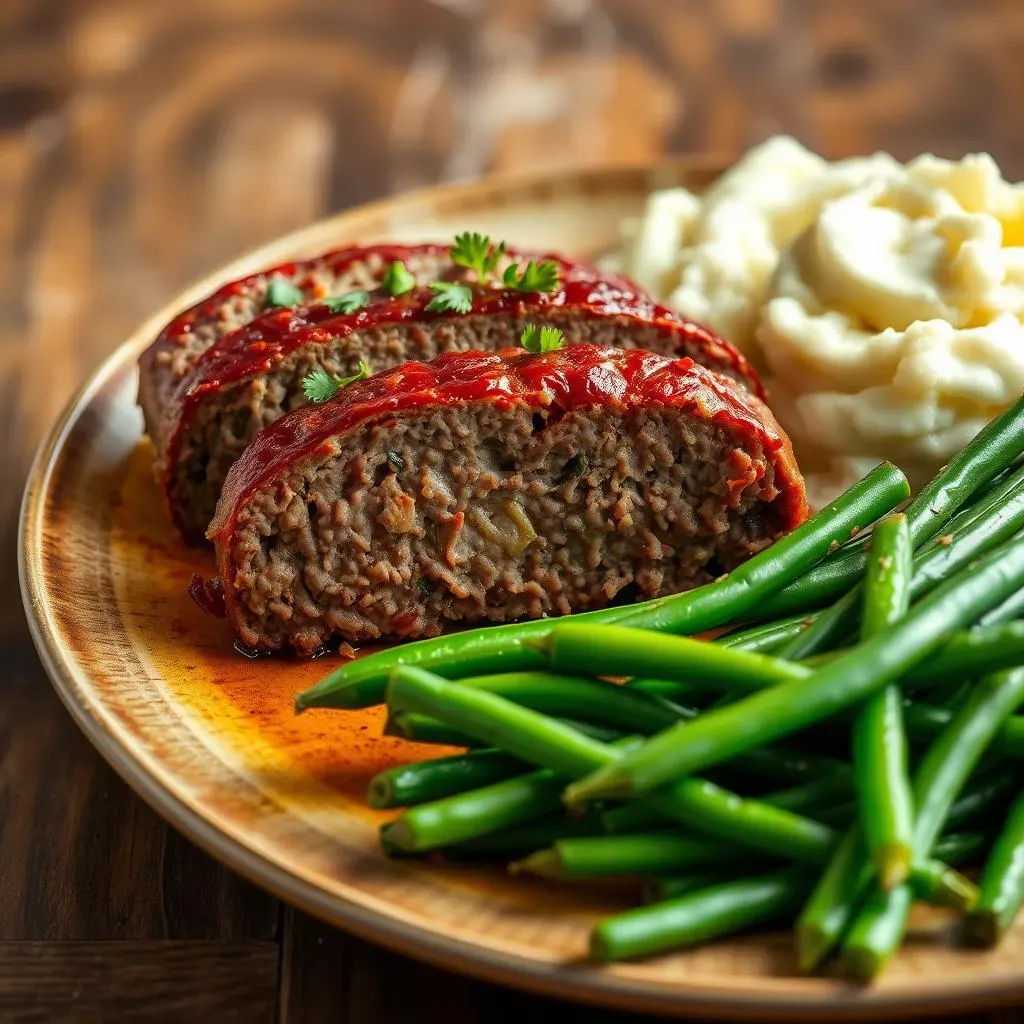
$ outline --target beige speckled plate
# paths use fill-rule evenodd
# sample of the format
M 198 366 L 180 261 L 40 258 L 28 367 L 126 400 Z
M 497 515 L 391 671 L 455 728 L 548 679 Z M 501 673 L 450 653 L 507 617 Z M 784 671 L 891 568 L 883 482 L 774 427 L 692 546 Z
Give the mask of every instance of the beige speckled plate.
M 991 954 L 961 952 L 947 945 L 948 921 L 937 914 L 917 917 L 909 943 L 880 984 L 866 991 L 797 976 L 787 935 L 752 936 L 642 963 L 601 968 L 583 962 L 589 924 L 621 902 L 583 889 L 509 880 L 500 870 L 388 861 L 377 852 L 374 831 L 384 816 L 367 810 L 360 801 L 368 778 L 388 764 L 428 755 L 428 750 L 381 738 L 378 712 L 291 714 L 292 696 L 330 669 L 330 661 L 249 660 L 236 653 L 225 625 L 201 614 L 184 592 L 193 573 L 210 570 L 209 555 L 178 546 L 159 505 L 135 399 L 137 355 L 166 320 L 221 282 L 279 260 L 350 241 L 443 239 L 464 228 L 484 230 L 522 246 L 549 246 L 591 256 L 614 244 L 619 219 L 637 211 L 651 186 L 682 182 L 699 188 L 713 176 L 709 166 L 677 163 L 657 170 L 617 168 L 461 185 L 403 197 L 339 215 L 239 260 L 178 297 L 117 350 L 70 404 L 39 453 L 24 501 L 20 555 L 24 597 L 39 652 L 66 706 L 105 758 L 168 820 L 239 872 L 317 916 L 411 955 L 487 978 L 567 997 L 650 1010 L 762 1021 L 854 1017 L 869 1013 L 930 1015 L 1024 995 L 1024 929 Z

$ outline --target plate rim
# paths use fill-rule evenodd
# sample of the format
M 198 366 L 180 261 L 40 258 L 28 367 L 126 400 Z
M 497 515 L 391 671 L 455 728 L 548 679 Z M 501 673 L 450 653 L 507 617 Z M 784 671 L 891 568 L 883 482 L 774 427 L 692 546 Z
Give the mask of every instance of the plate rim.
M 408 957 L 475 978 L 552 997 L 619 1009 L 674 1015 L 696 1012 L 722 1020 L 850 1020 L 882 1012 L 908 1017 L 998 1007 L 1024 994 L 1024 969 L 937 991 L 932 979 L 920 994 L 909 987 L 894 992 L 862 990 L 803 998 L 788 995 L 750 996 L 704 991 L 685 985 L 663 985 L 611 974 L 600 967 L 552 964 L 493 950 L 466 939 L 429 930 L 330 893 L 215 824 L 164 783 L 115 721 L 98 714 L 103 702 L 88 699 L 87 673 L 66 652 L 57 633 L 44 582 L 41 541 L 49 482 L 69 433 L 98 393 L 130 365 L 164 323 L 222 283 L 284 259 L 305 246 L 307 239 L 356 216 L 371 218 L 444 200 L 456 201 L 568 184 L 571 180 L 600 182 L 641 177 L 653 184 L 691 173 L 717 173 L 729 162 L 714 156 L 693 156 L 640 164 L 612 162 L 523 173 L 514 172 L 439 184 L 343 209 L 270 241 L 193 280 L 138 326 L 76 388 L 36 450 L 26 481 L 18 520 L 18 576 L 30 635 L 47 677 L 73 720 L 97 752 L 151 809 L 210 855 L 265 891 L 326 923 Z

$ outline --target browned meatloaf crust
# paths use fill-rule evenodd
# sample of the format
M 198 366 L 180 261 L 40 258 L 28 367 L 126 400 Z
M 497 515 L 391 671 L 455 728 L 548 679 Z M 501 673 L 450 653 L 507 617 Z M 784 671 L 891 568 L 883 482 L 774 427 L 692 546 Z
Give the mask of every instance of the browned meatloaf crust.
M 692 362 L 637 350 L 578 345 L 537 357 L 519 351 L 446 353 L 430 363 L 411 363 L 352 385 L 330 402 L 297 409 L 262 431 L 230 470 L 210 529 L 228 614 L 243 643 L 259 649 L 291 648 L 311 655 L 332 639 L 436 636 L 448 625 L 536 617 L 604 606 L 625 592 L 644 598 L 684 590 L 726 572 L 797 525 L 806 515 L 804 489 L 788 440 L 764 404 L 732 381 Z

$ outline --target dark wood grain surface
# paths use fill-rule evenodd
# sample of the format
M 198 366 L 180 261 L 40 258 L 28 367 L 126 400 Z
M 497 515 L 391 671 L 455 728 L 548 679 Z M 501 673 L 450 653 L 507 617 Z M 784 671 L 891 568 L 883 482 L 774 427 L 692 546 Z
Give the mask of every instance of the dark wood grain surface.
M 0 0 L 0 454 L 7 484 L 0 490 L 0 523 L 9 557 L 0 563 L 2 694 L 0 705 L 0 1021 L 174 1021 L 511 1022 L 554 1011 L 564 1023 L 623 1021 L 622 1015 L 557 1004 L 479 984 L 399 958 L 315 923 L 238 880 L 160 822 L 89 748 L 55 698 L 31 649 L 18 596 L 13 550 L 21 487 L 34 447 L 72 389 L 141 319 L 184 284 L 230 257 L 333 210 L 425 183 L 503 170 L 711 150 L 728 154 L 778 131 L 789 132 L 830 157 L 885 148 L 895 153 L 991 151 L 1011 177 L 1024 178 L 1024 4 L 1016 0 L 236 0 Z M 966 1018 L 976 1024 L 1024 1020 L 1013 1009 Z

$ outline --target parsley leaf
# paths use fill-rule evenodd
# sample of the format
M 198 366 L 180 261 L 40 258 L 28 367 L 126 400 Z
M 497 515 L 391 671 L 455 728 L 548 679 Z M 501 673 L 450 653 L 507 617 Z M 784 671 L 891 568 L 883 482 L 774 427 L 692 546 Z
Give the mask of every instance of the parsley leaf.
M 434 312 L 442 312 L 449 311 L 459 313 L 469 313 L 472 307 L 473 297 L 471 289 L 465 284 L 450 282 L 436 281 L 430 283 L 429 287 L 436 293 L 427 305 L 426 310 Z
M 396 261 L 391 263 L 382 280 L 381 287 L 394 297 L 408 292 L 415 287 L 416 280 L 401 261 Z
M 508 287 L 525 292 L 551 292 L 558 288 L 559 282 L 559 274 L 557 264 L 549 260 L 544 260 L 537 262 L 530 260 L 520 273 L 516 265 L 510 265 L 506 270 L 503 276 L 503 283 Z
M 368 305 L 370 301 L 369 293 L 364 290 L 358 290 L 343 295 L 327 297 L 323 301 L 324 305 L 333 313 L 349 314 Z
M 276 276 L 269 281 L 265 301 L 266 307 L 292 307 L 301 304 L 305 297 L 303 291 L 284 279 Z
M 475 271 L 478 281 L 483 282 L 494 272 L 498 262 L 505 252 L 504 241 L 495 247 L 488 236 L 475 233 L 466 232 L 456 236 L 450 252 L 452 260 L 455 264 Z
M 541 326 L 534 324 L 529 324 L 524 329 L 520 338 L 522 347 L 534 354 L 543 354 L 562 349 L 566 343 L 563 333 L 559 328 L 551 326 Z
M 332 398 L 348 385 L 354 382 L 370 376 L 370 368 L 365 360 L 360 360 L 358 372 L 350 377 L 344 378 L 329 374 L 322 368 L 315 369 L 303 379 L 302 386 L 307 399 L 316 404 L 322 403 Z

